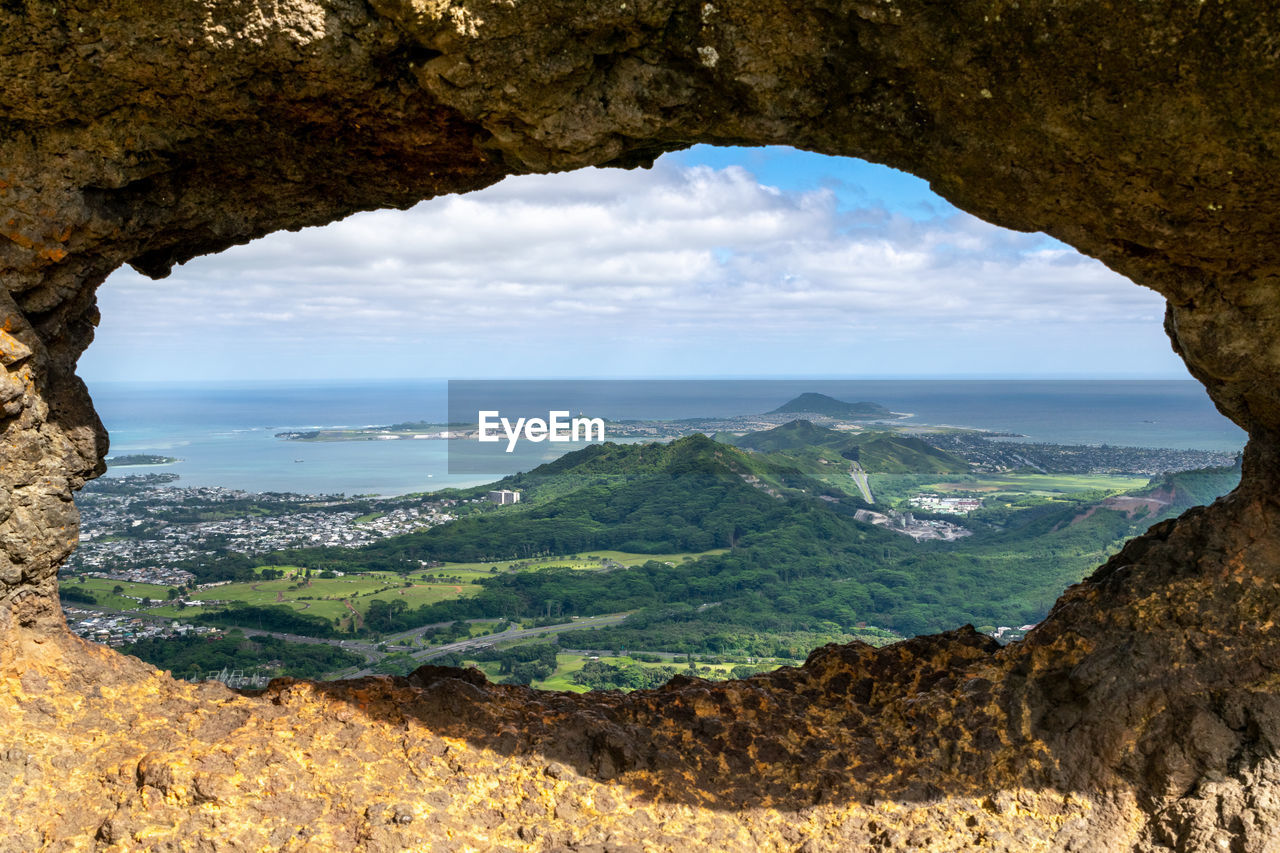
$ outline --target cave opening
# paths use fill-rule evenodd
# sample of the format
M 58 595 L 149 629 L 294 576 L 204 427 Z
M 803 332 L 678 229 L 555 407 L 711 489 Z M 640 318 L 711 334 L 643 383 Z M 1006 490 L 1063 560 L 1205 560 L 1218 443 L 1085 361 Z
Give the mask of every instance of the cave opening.
M 444 379 L 455 376 L 516 380 L 609 377 L 652 397 L 651 379 L 702 379 L 705 394 L 729 394 L 731 382 L 773 382 L 763 397 L 822 390 L 911 412 L 906 422 L 824 422 L 859 433 L 926 437 L 931 457 L 903 444 L 884 458 L 869 450 L 865 482 L 849 478 L 824 499 L 861 498 L 887 542 L 832 553 L 840 569 L 810 577 L 787 551 L 766 551 L 773 572 L 734 566 L 732 588 L 708 583 L 676 600 L 657 596 L 667 582 L 650 572 L 654 598 L 640 607 L 724 607 L 723 597 L 744 593 L 779 602 L 777 609 L 740 614 L 664 641 L 657 629 L 596 640 L 617 683 L 636 686 L 670 674 L 677 658 L 713 677 L 799 661 L 824 642 L 883 642 L 972 624 L 1008 643 L 1042 620 L 1059 594 L 1146 526 L 1234 488 L 1233 472 L 1189 487 L 1164 476 L 1179 470 L 1230 466 L 1244 435 L 1212 409 L 1158 329 L 1162 301 L 1055 240 L 993 227 L 950 206 L 915 177 L 863 161 L 789 150 L 698 148 L 659 159 L 651 170 L 598 170 L 507 179 L 489 189 L 267 238 L 183 265 L 159 282 L 122 269 L 99 292 L 104 318 L 80 366 L 112 437 L 109 476 L 81 497 L 81 545 L 62 568 L 62 595 L 76 633 L 123 647 L 188 678 L 235 677 L 235 658 L 165 652 L 160 638 L 282 626 L 367 655 L 334 659 L 335 673 L 406 672 L 427 659 L 428 637 L 443 647 L 459 638 L 419 626 L 474 617 L 485 634 L 512 623 L 612 617 L 626 607 L 597 608 L 576 588 L 524 592 L 520 609 L 419 613 L 450 591 L 473 596 L 491 582 L 477 561 L 520 566 L 518 553 L 418 554 L 420 567 L 367 556 L 424 591 L 405 594 L 393 573 L 348 600 L 333 568 L 363 569 L 358 555 L 336 563 L 304 548 L 354 546 L 429 528 L 410 519 L 449 516 L 437 501 L 414 507 L 369 499 L 447 488 L 470 488 L 525 469 L 513 464 L 486 477 L 451 476 L 438 442 L 378 443 L 367 438 L 421 438 L 444 423 Z M 548 546 L 531 567 L 622 565 L 597 544 Z M 737 544 L 747 527 L 726 540 L 651 549 L 674 566 Z M 535 684 L 563 688 L 582 657 L 563 653 Z M 861 451 L 826 457 L 778 456 L 814 475 Z M 300 668 L 252 669 L 243 683 L 264 683 L 269 674 L 321 675 L 310 661 Z M 404 435 L 369 435 L 375 425 L 421 422 Z M 300 512 L 300 495 L 327 496 L 328 511 Z M 955 583 L 931 587 L 921 579 L 967 566 Z M 103 618 L 97 606 L 145 618 L 142 631 L 127 617 Z M 620 547 L 628 566 L 649 562 L 641 549 Z M 485 669 L 491 677 L 511 676 L 511 660 Z M 285 608 L 303 616 L 293 621 L 256 608 Z M 680 412 L 703 417 L 728 403 Z M 260 493 L 292 493 L 292 500 L 265 501 Z M 300 438 L 324 428 L 324 443 Z M 787 626 L 761 632 L 758 620 Z

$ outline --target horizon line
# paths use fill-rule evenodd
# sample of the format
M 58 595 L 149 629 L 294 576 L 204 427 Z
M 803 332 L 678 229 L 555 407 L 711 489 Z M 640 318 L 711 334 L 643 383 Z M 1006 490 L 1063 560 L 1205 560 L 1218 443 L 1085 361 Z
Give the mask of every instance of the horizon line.
M 1077 382 L 1081 381 L 1152 382 L 1187 382 L 1203 384 L 1189 376 L 1151 375 L 1077 375 L 1051 374 L 1038 375 L 974 374 L 836 375 L 832 374 L 788 375 L 704 374 L 700 375 L 658 376 L 613 375 L 609 376 L 536 375 L 526 376 L 413 376 L 366 378 L 356 377 L 271 377 L 185 378 L 181 377 L 105 378 L 80 377 L 89 386 L 100 384 L 160 385 L 187 384 L 230 384 L 241 385 L 302 384 L 381 385 L 408 382 L 435 382 L 466 381 L 470 382 L 579 381 L 655 382 L 660 381 L 741 381 L 776 382 L 831 381 L 867 382 L 926 381 Z

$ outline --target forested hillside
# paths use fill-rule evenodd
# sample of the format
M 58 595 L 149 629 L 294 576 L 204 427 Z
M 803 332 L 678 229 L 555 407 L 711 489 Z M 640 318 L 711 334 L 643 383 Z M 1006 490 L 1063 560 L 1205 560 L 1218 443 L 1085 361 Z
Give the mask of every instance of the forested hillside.
M 800 470 L 833 448 L 873 447 L 880 438 L 844 435 L 800 421 L 751 437 L 751 444 L 780 450 L 747 452 L 698 435 L 665 444 L 594 446 L 500 482 L 526 496 L 520 504 L 478 510 L 451 523 L 356 549 L 302 549 L 269 553 L 265 562 L 349 571 L 372 565 L 415 571 L 440 562 L 480 563 L 541 558 L 544 569 L 497 571 L 478 580 L 479 594 L 383 613 L 377 624 L 383 632 L 462 619 L 553 619 L 630 611 L 633 615 L 619 627 L 566 634 L 562 641 L 571 647 L 774 654 L 803 650 L 862 626 L 875 626 L 909 636 L 964 625 L 1016 625 L 1039 621 L 1064 587 L 1081 579 L 1131 536 L 1155 522 L 1232 488 L 1238 469 L 1197 470 L 1156 479 L 1126 499 L 1094 491 L 1001 504 L 960 519 L 973 534 L 957 541 L 923 541 L 854 518 L 863 501 Z M 725 550 L 686 561 L 651 560 L 625 569 L 615 564 L 596 570 L 556 566 L 555 557 L 589 553 L 595 548 L 650 554 Z M 300 614 L 282 610 L 296 624 Z M 896 439 L 894 447 L 916 448 Z
M 835 430 L 801 419 L 767 430 L 739 436 L 717 436 L 718 440 L 746 449 L 774 454 L 779 462 L 787 461 L 809 472 L 813 464 L 836 463 L 841 459 L 858 462 L 867 473 L 899 474 L 906 473 L 963 473 L 971 470 L 968 463 L 947 451 L 936 448 L 916 437 L 884 432 L 854 432 Z

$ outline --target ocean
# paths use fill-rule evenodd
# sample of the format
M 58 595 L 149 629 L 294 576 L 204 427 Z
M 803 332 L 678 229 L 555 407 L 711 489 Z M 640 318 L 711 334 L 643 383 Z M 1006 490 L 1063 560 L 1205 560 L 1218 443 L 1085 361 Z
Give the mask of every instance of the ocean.
M 375 426 L 408 421 L 446 422 L 448 415 L 447 382 L 440 380 L 384 382 L 208 383 L 180 385 L 100 382 L 89 385 L 97 408 L 111 435 L 111 454 L 150 453 L 181 458 L 173 465 L 115 468 L 110 475 L 162 472 L 178 473 L 178 486 L 219 486 L 255 491 L 394 495 L 484 483 L 515 469 L 481 476 L 448 474 L 446 441 L 291 442 L 274 437 L 277 432 L 310 428 Z M 912 417 L 899 423 L 959 426 L 1019 434 L 1038 442 L 1233 451 L 1243 448 L 1246 434 L 1216 411 L 1201 386 L 1194 381 L 1088 380 L 770 380 L 618 381 L 604 406 L 591 411 L 614 419 L 666 419 L 754 414 L 771 410 L 803 392 L 819 392 L 845 401 L 872 401 Z M 512 395 L 544 396 L 548 383 L 511 382 Z M 557 383 L 570 390 L 575 382 Z

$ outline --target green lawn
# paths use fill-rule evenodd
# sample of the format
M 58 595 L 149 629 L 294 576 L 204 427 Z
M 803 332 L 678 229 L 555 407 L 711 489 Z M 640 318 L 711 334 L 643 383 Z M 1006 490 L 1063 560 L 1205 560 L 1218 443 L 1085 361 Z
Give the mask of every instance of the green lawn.
M 82 584 L 77 580 L 66 581 L 63 585 L 70 589 L 78 589 L 93 593 L 100 605 L 107 608 L 122 610 L 135 610 L 139 608 L 139 599 L 150 598 L 154 601 L 167 601 L 169 586 L 131 582 L 97 578 L 86 578 Z M 117 586 L 123 588 L 122 595 L 116 595 L 111 591 Z
M 722 548 L 699 552 L 687 552 L 664 554 L 643 554 L 610 550 L 593 550 L 589 552 L 528 560 L 517 560 L 477 563 L 445 563 L 443 567 L 425 570 L 427 574 L 443 573 L 466 576 L 470 573 L 472 577 L 485 577 L 494 573 L 490 570 L 495 567 L 501 572 L 517 570 L 535 570 L 552 566 L 586 570 L 600 569 L 602 559 L 611 560 L 626 566 L 639 565 L 650 560 L 675 563 L 696 559 L 700 557 L 725 553 L 727 549 Z
M 312 578 L 309 584 L 293 578 L 236 583 L 195 591 L 191 597 L 196 599 L 238 602 L 254 605 L 283 605 L 308 614 L 332 619 L 346 617 L 350 612 L 343 600 L 363 614 L 374 600 L 404 600 L 410 608 L 475 594 L 480 588 L 467 581 L 458 582 L 430 577 L 426 580 L 416 573 L 404 578 L 391 572 L 371 572 L 328 579 Z M 166 607 L 153 610 L 158 616 L 194 615 L 199 609 Z M 160 597 L 167 595 L 167 588 L 160 587 Z M 413 582 L 413 587 L 403 587 L 406 580 Z
M 296 573 L 302 570 L 302 567 L 294 565 L 264 565 L 255 567 L 252 571 L 259 574 L 267 570 L 273 570 L 282 571 L 287 574 L 292 573 Z
M 941 479 L 935 483 L 920 486 L 918 491 L 931 492 L 950 492 L 971 491 L 987 495 L 1014 494 L 1028 494 L 1051 496 L 1097 490 L 1120 492 L 1145 487 L 1150 479 L 1144 476 L 1043 474 L 1000 474 L 996 475 L 978 475 Z

